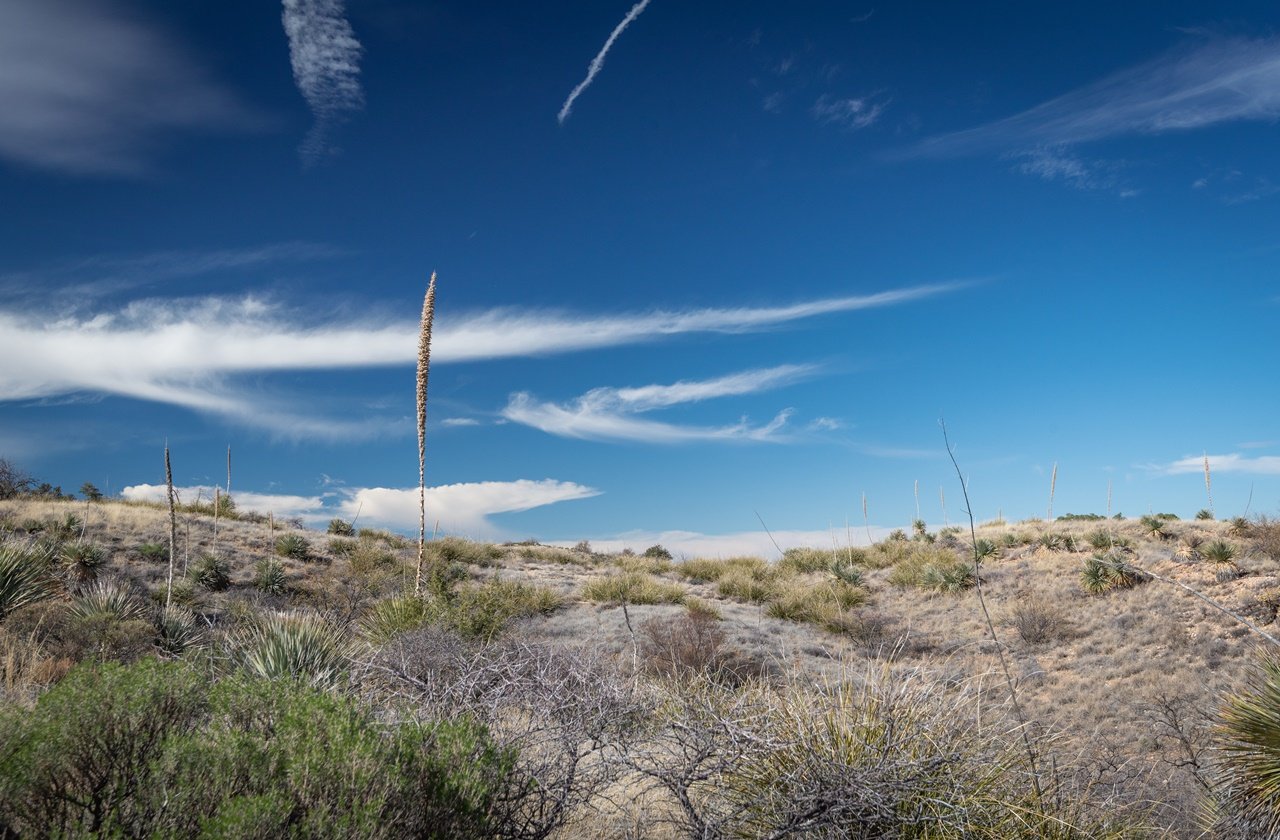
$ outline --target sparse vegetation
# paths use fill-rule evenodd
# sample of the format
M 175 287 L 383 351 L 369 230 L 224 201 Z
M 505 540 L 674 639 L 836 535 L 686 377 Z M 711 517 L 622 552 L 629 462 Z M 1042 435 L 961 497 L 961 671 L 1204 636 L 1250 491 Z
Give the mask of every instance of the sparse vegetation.
M 668 603 L 681 604 L 686 596 L 686 590 L 679 585 L 664 583 L 651 575 L 632 572 L 625 572 L 596 578 L 588 582 L 582 590 L 582 597 L 586 600 L 612 605 L 631 604 L 639 605 Z
M 280 556 L 304 561 L 309 559 L 311 549 L 309 541 L 303 535 L 293 534 L 284 534 L 277 538 L 275 544 L 275 553 Z

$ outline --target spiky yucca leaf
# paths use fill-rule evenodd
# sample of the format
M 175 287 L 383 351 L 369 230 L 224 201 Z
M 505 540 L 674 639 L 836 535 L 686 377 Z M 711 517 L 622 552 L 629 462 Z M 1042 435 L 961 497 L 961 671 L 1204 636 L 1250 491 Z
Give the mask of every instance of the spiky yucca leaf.
M 47 549 L 15 543 L 0 544 L 0 620 L 16 609 L 49 597 L 52 593 L 52 581 L 48 573 L 50 553 Z
M 108 617 L 122 622 L 145 619 L 148 611 L 145 603 L 128 587 L 115 581 L 105 580 L 92 584 L 73 600 L 68 614 L 74 618 L 89 619 Z
M 1206 545 L 1200 550 L 1200 554 L 1206 559 L 1217 564 L 1230 564 L 1238 554 L 1235 546 L 1223 540 L 1214 540 Z
M 230 585 L 230 566 L 228 562 L 217 555 L 205 554 L 193 566 L 191 572 L 192 580 L 198 585 L 211 591 L 223 591 Z
M 161 652 L 167 655 L 177 657 L 188 651 L 204 647 L 207 642 L 207 638 L 196 616 L 188 609 L 174 605 L 162 609 L 156 616 L 155 625 L 157 634 L 156 645 Z
M 1266 836 L 1275 836 L 1280 829 L 1280 662 L 1269 657 L 1261 663 L 1243 690 L 1229 697 L 1222 708 L 1217 734 L 1224 755 L 1223 766 L 1227 782 L 1224 788 L 1228 799 L 1251 820 L 1266 825 Z
M 1110 588 L 1110 579 L 1103 564 L 1095 557 L 1091 557 L 1086 561 L 1080 577 L 1081 587 L 1090 594 L 1101 594 Z
M 59 552 L 59 557 L 68 573 L 77 583 L 89 583 L 96 580 L 99 572 L 106 562 L 106 551 L 101 547 L 92 543 L 80 541 L 63 545 Z
M 278 596 L 284 594 L 286 587 L 286 574 L 282 564 L 278 561 L 270 558 L 265 558 L 257 563 L 254 584 L 257 589 L 265 594 Z
M 349 644 L 343 633 L 313 613 L 276 613 L 266 617 L 242 635 L 238 642 L 241 663 L 252 673 L 267 678 L 294 679 L 314 685 L 326 687 L 336 684 L 345 671 L 349 656 Z

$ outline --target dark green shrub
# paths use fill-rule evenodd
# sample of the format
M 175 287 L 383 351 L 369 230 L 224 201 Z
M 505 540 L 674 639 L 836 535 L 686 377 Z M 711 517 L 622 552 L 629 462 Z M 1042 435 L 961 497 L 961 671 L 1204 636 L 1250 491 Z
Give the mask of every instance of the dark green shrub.
M 643 554 L 644 557 L 653 558 L 670 561 L 673 559 L 671 552 L 660 544 L 656 544 L 647 548 Z
M 80 666 L 41 698 L 33 711 L 15 707 L 0 713 L 0 823 L 20 836 L 225 837 L 235 836 L 480 838 L 493 834 L 487 820 L 513 766 L 513 753 L 496 748 L 482 727 L 469 722 L 383 725 L 352 698 L 334 696 L 291 681 L 269 682 L 236 677 L 210 686 L 208 675 L 180 664 L 146 661 L 133 666 Z
M 136 547 L 135 551 L 142 559 L 155 562 L 159 562 L 167 560 L 168 552 L 167 546 L 157 542 L 147 542 Z
M 1207 509 L 1201 509 L 1196 513 L 1195 518 L 1197 520 L 1211 520 L 1215 519 L 1213 512 Z

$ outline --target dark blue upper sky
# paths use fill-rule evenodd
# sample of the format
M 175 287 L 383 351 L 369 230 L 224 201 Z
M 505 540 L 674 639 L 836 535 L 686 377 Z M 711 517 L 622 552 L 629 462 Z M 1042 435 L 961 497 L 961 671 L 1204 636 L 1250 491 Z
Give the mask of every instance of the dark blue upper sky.
M 863 521 L 863 493 L 872 526 L 899 527 L 919 513 L 932 524 L 960 517 L 960 493 L 937 423 L 945 415 L 980 517 L 1045 515 L 1054 463 L 1059 466 L 1054 512 L 1105 510 L 1135 513 L 1208 507 L 1202 464 L 1209 455 L 1216 511 L 1273 513 L 1280 502 L 1279 400 L 1268 383 L 1277 361 L 1280 170 L 1274 156 L 1280 112 L 1280 9 L 1269 3 L 975 4 L 573 2 L 470 4 L 387 0 L 165 3 L 122 0 L 5 0 L 0 26 L 0 454 L 67 488 L 87 480 L 134 497 L 154 492 L 167 439 L 180 486 L 225 484 L 225 446 L 234 448 L 233 493 L 245 503 L 322 520 L 336 514 L 394 526 L 417 522 L 413 385 L 417 316 L 430 271 L 440 272 L 428 434 L 429 503 L 443 528 L 471 535 L 666 542 L 695 552 L 760 547 L 758 515 L 789 542 L 826 541 Z

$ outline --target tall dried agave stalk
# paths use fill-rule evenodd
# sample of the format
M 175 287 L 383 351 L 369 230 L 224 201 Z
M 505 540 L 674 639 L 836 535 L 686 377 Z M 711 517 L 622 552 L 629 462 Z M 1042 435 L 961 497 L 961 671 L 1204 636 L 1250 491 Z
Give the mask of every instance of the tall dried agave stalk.
M 231 446 L 228 444 L 226 459 L 227 474 L 226 487 L 226 493 L 229 497 L 231 493 L 231 481 L 232 471 L 231 467 L 232 463 L 231 458 Z
M 215 487 L 213 534 L 214 546 L 216 550 L 220 506 L 221 498 L 221 488 Z
M 433 271 L 425 297 L 421 318 L 417 374 L 417 415 L 419 475 L 420 526 L 418 556 L 414 591 L 416 596 L 421 594 L 425 553 L 425 450 L 426 410 L 431 334 L 434 311 L 434 301 L 436 282 L 436 275 Z
M 916 515 L 915 519 L 919 521 L 921 517 L 920 514 L 919 489 L 919 484 L 918 480 L 915 480 L 913 489 L 915 502 Z
M 176 554 L 177 529 L 176 508 L 176 496 L 173 483 L 169 448 L 166 441 L 164 453 L 166 483 L 170 524 L 169 557 L 168 580 L 167 584 L 165 606 L 169 607 L 171 603 L 172 589 L 174 570 L 174 561 Z
M 864 490 L 861 497 L 862 506 L 862 510 L 864 517 L 864 524 L 865 526 L 869 545 L 872 541 L 868 514 L 867 496 Z
M 946 505 L 945 492 L 944 488 L 940 485 L 940 501 L 944 527 L 949 526 L 946 510 Z
M 1058 470 L 1058 464 L 1055 462 L 1052 469 L 1049 502 L 1047 513 L 1047 521 L 1051 523 L 1053 520 L 1053 509 L 1054 497 L 1056 489 L 1056 481 Z
M 1216 516 L 1211 490 L 1211 481 L 1210 462 L 1206 452 L 1204 455 L 1204 473 L 1206 490 L 1210 513 Z

